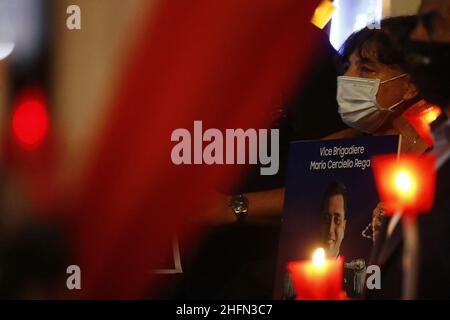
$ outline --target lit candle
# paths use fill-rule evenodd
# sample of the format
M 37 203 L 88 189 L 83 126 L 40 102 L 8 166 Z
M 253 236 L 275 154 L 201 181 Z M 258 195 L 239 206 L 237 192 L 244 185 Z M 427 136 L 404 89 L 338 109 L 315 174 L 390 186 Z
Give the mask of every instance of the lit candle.
M 416 219 L 418 214 L 427 212 L 432 208 L 434 197 L 436 170 L 436 158 L 433 154 L 421 155 L 403 155 L 399 158 L 395 155 L 378 156 L 373 159 L 373 167 L 378 190 L 381 199 L 388 214 L 392 214 L 397 213 L 402 215 L 404 244 L 403 253 L 403 299 L 410 300 L 416 298 L 419 258 L 419 236 L 418 227 Z
M 435 180 L 435 158 L 432 154 L 422 155 L 402 155 L 399 159 L 397 155 L 386 155 L 375 157 L 372 161 L 378 192 L 388 214 L 393 214 L 401 211 L 404 216 L 415 216 L 420 212 L 427 212 L 432 206 L 434 198 Z
M 312 261 L 301 261 L 289 262 L 287 267 L 293 281 L 296 292 L 296 300 L 340 300 L 345 299 L 345 294 L 342 290 L 343 276 L 343 258 L 339 257 L 334 259 L 326 259 L 324 249 L 319 248 L 314 253 Z

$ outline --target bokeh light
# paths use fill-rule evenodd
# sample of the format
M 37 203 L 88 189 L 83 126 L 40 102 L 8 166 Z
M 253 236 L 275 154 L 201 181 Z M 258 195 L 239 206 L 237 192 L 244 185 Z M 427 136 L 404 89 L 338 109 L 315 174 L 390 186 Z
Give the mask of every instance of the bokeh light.
M 431 209 L 434 200 L 435 182 L 436 173 L 435 166 L 436 159 L 434 155 L 428 154 L 423 156 L 412 154 L 404 154 L 399 158 L 395 155 L 386 155 L 374 157 L 372 162 L 374 171 L 375 178 L 380 199 L 383 203 L 388 214 L 392 214 L 400 212 L 406 215 L 415 215 L 419 213 L 426 212 Z
M 34 89 L 32 90 L 27 90 L 19 94 L 17 101 L 14 108 L 12 120 L 12 128 L 14 137 L 23 148 L 28 150 L 32 150 L 39 146 L 45 138 L 49 129 L 49 117 L 44 97 L 41 91 Z

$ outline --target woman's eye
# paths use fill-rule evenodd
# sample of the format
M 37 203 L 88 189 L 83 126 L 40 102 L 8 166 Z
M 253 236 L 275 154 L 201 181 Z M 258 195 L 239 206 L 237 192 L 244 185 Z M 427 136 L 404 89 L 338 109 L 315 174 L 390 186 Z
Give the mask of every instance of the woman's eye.
M 374 70 L 369 68 L 364 66 L 363 65 L 360 69 L 362 73 L 372 73 L 376 71 Z

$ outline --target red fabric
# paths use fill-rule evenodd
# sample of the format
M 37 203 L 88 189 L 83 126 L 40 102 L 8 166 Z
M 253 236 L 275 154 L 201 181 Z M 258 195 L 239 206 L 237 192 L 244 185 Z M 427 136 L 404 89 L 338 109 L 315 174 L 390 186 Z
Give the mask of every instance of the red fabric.
M 113 101 L 113 110 L 83 185 L 82 196 L 76 211 L 75 247 L 82 272 L 83 298 L 139 298 L 149 288 L 155 288 L 150 271 L 161 256 L 164 238 L 174 230 L 183 233 L 187 231 L 185 221 L 204 210 L 209 188 L 218 183 L 229 182 L 231 176 L 237 176 L 239 168 L 232 168 L 231 172 L 222 168 L 199 166 L 174 166 L 171 161 L 171 149 L 175 144 L 170 139 L 172 131 L 179 128 L 193 129 L 193 120 L 203 120 L 203 128 L 260 128 L 266 126 L 275 101 L 281 92 L 288 90 L 307 65 L 313 47 L 306 29 L 317 1 L 282 0 L 260 1 L 227 0 L 223 1 L 198 0 L 194 1 L 161 1 L 150 22 L 146 24 L 137 45 L 131 52 Z

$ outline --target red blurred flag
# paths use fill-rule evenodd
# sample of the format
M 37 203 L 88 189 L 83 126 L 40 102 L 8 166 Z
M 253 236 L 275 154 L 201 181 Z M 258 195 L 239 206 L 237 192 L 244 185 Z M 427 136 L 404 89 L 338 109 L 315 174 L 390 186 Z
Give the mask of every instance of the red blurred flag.
M 113 111 L 85 179 L 79 207 L 75 211 L 77 264 L 81 265 L 83 280 L 83 298 L 139 298 L 149 289 L 156 289 L 151 271 L 163 254 L 164 240 L 175 231 L 186 235 L 187 222 L 207 209 L 211 200 L 208 192 L 217 184 L 224 184 L 239 173 L 235 167 L 233 172 L 202 166 L 174 166 L 170 157 L 173 144 L 170 140 L 172 131 L 179 128 L 192 128 L 193 120 L 202 120 L 205 127 L 224 128 L 262 128 L 268 125 L 273 103 L 281 92 L 289 91 L 307 66 L 313 50 L 309 30 L 309 21 L 317 1 L 244 1 L 238 0 L 216 1 L 199 0 L 195 1 L 160 1 L 152 19 L 144 27 L 138 42 L 130 53 L 115 95 L 112 99 Z

